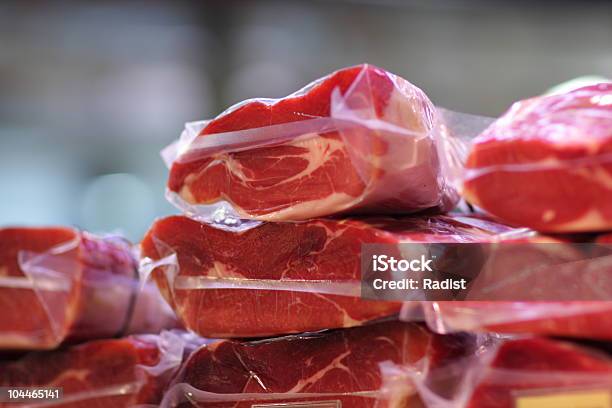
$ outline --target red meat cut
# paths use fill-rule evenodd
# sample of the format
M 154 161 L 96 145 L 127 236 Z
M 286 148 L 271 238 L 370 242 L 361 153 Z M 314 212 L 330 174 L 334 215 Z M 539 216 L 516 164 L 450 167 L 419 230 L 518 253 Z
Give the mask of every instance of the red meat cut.
M 77 408 L 106 407 L 111 408 L 132 407 L 138 404 L 159 404 L 163 390 L 180 363 L 182 355 L 170 356 L 170 351 L 164 348 L 159 335 L 147 335 L 117 339 L 93 341 L 62 350 L 30 353 L 20 359 L 10 362 L 0 362 L 0 386 L 21 387 L 63 387 L 63 399 L 52 406 L 66 408 Z M 0 403 L 0 407 L 20 407 L 23 403 Z M 167 364 L 171 359 L 175 359 L 175 363 Z
M 154 263 L 175 255 L 177 265 L 158 265 L 153 271 L 153 276 L 162 293 L 188 328 L 206 337 L 258 337 L 359 325 L 368 321 L 397 313 L 401 305 L 395 302 L 360 299 L 360 252 L 362 243 L 395 244 L 399 242 L 470 242 L 486 240 L 508 227 L 474 218 L 457 216 L 351 219 L 342 220 L 320 219 L 297 223 L 267 223 L 247 231 L 233 232 L 218 229 L 182 216 L 172 216 L 155 222 L 141 243 L 142 256 Z
M 445 333 L 464 330 L 510 334 L 532 334 L 550 336 L 612 340 L 612 302 L 600 301 L 550 302 L 463 301 L 461 302 L 435 302 L 431 304 L 425 305 L 428 325 L 440 332 Z
M 436 302 L 423 305 L 427 322 L 435 330 L 443 333 L 455 331 L 486 331 L 515 334 L 526 333 L 551 336 L 612 340 L 612 314 L 610 262 L 601 262 L 610 256 L 611 250 L 603 245 L 594 246 L 594 250 L 607 250 L 599 256 L 591 258 L 586 252 L 591 246 L 573 242 L 571 238 L 536 235 L 503 240 L 486 246 L 490 252 L 494 251 L 483 265 L 477 278 L 470 282 L 470 292 L 463 302 Z M 596 239 L 603 244 L 605 235 Z M 485 302 L 481 296 L 486 296 Z
M 0 309 L 4 310 L 0 317 L 0 349 L 51 349 L 66 341 L 76 341 L 113 336 L 123 333 L 158 331 L 165 327 L 173 327 L 176 323 L 171 314 L 167 313 L 157 291 L 149 286 L 139 295 L 136 262 L 130 245 L 124 240 L 114 237 L 98 237 L 69 228 L 52 227 L 48 228 L 10 228 L 0 229 Z
M 610 393 L 612 386 L 612 359 L 606 354 L 569 343 L 540 338 L 530 338 L 518 340 L 508 341 L 501 345 L 494 358 L 488 367 L 479 369 L 481 378 L 474 390 L 467 405 L 468 408 L 510 408 L 517 407 L 517 400 L 531 397 L 582 392 Z M 545 402 L 540 400 L 540 405 L 536 405 L 534 401 L 530 406 L 544 406 Z
M 440 172 L 440 162 L 436 149 L 434 107 L 423 92 L 403 79 L 372 65 L 360 65 L 337 71 L 312 83 L 296 93 L 281 99 L 251 99 L 233 106 L 207 124 L 195 139 L 191 149 L 187 149 L 171 166 L 168 184 L 170 193 L 190 205 L 212 204 L 224 201 L 229 203 L 241 218 L 271 221 L 303 220 L 338 213 L 354 212 L 385 213 L 408 213 L 431 208 L 450 209 L 458 197 Z M 249 145 L 249 134 L 234 135 L 243 145 L 235 151 L 222 146 L 212 152 L 194 148 L 202 140 L 218 134 L 257 129 L 278 141 L 272 146 Z M 278 131 L 279 124 L 292 129 Z M 312 129 L 314 121 L 322 124 Z
M 475 139 L 468 158 L 464 194 L 469 201 L 509 223 L 547 232 L 585 232 L 611 230 L 612 224 L 612 84 L 600 84 L 582 88 L 563 94 L 537 97 L 515 103 L 506 113 Z
M 468 336 L 435 336 L 420 325 L 396 322 L 385 322 L 368 326 L 309 334 L 295 335 L 264 340 L 245 342 L 226 340 L 202 347 L 191 355 L 177 378 L 177 384 L 170 388 L 162 403 L 163 408 L 192 406 L 212 408 L 233 407 L 273 407 L 283 403 L 298 407 L 299 402 L 318 403 L 320 408 L 345 407 L 357 408 L 374 407 L 412 407 L 419 402 L 410 388 L 390 399 L 386 393 L 382 380 L 380 364 L 384 362 L 409 365 L 420 364 L 426 357 L 435 365 L 467 353 L 474 347 L 472 338 Z

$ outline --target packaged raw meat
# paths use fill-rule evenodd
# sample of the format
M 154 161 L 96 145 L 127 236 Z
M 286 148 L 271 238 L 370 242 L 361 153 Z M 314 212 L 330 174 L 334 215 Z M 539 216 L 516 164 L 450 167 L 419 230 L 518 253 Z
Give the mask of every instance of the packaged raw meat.
M 365 64 L 339 70 L 308 85 L 295 93 L 281 99 L 251 99 L 232 106 L 213 120 L 188 124 L 179 141 L 166 149 L 162 154 L 170 169 L 167 198 L 186 214 L 205 222 L 236 225 L 243 219 L 271 221 L 295 221 L 341 213 L 405 214 L 425 210 L 447 210 L 453 207 L 459 197 L 449 179 L 451 171 L 457 166 L 460 143 L 449 136 L 450 129 L 440 123 L 443 113 L 438 112 L 423 92 L 405 80 L 382 69 Z
M 464 196 L 470 202 L 509 223 L 547 232 L 588 232 L 612 230 L 612 189 L 610 182 L 612 175 L 612 84 L 600 84 L 581 88 L 562 94 L 537 97 L 515 103 L 508 111 L 474 140 L 467 160 L 464 185 Z
M 430 328 L 439 333 L 452 333 L 458 331 L 491 332 L 510 334 L 531 334 L 564 337 L 612 340 L 612 301 L 517 302 L 501 301 L 462 301 L 446 302 L 424 302 L 417 308 L 412 304 L 406 304 L 401 314 L 403 320 L 411 321 L 424 318 Z
M 183 216 L 171 216 L 155 222 L 141 243 L 142 267 L 143 274 L 151 273 L 160 290 L 187 328 L 207 337 L 259 337 L 360 325 L 368 321 L 399 313 L 401 304 L 397 302 L 365 300 L 361 298 L 361 270 L 360 251 L 363 243 L 388 244 L 391 249 L 399 242 L 456 242 L 481 241 L 510 228 L 481 219 L 460 216 L 348 219 L 321 219 L 292 223 L 267 223 L 245 231 L 234 232 L 218 229 Z
M 384 322 L 370 326 L 281 337 L 271 339 L 243 342 L 225 340 L 202 347 L 192 354 L 177 377 L 176 383 L 166 392 L 161 408 L 190 407 L 250 407 L 264 408 L 281 407 L 354 408 L 377 407 L 414 407 L 419 402 L 409 386 L 389 399 L 382 381 L 380 364 L 385 362 L 411 366 L 426 361 L 435 366 L 472 352 L 475 345 L 473 337 L 465 335 L 449 336 L 435 336 L 422 326 L 398 322 Z
M 455 359 L 442 366 L 407 366 L 400 369 L 396 364 L 383 366 L 383 377 L 388 385 L 388 393 L 392 395 L 394 390 L 399 395 L 416 388 L 426 407 L 445 408 L 486 408 L 577 407 L 609 407 L 612 400 L 612 357 L 603 350 L 589 348 L 572 343 L 542 338 L 525 338 L 512 340 L 494 340 L 482 346 L 471 357 Z
M 605 236 L 597 238 L 594 243 L 577 243 L 571 239 L 538 235 L 507 239 L 483 246 L 488 252 L 478 276 L 470 282 L 470 289 L 462 301 L 423 302 L 418 307 L 410 301 L 405 304 L 400 315 L 403 320 L 425 319 L 431 329 L 439 333 L 448 333 L 459 331 L 495 332 L 512 334 L 525 333 L 542 335 L 612 340 L 612 247 L 605 243 Z
M 132 407 L 141 404 L 153 404 L 157 406 L 161 400 L 163 391 L 179 368 L 184 358 L 202 341 L 187 333 L 167 331 L 157 335 L 141 335 L 118 339 L 97 340 L 68 348 L 54 351 L 32 352 L 17 360 L 9 362 L 0 362 L 0 386 L 13 388 L 24 387 L 44 388 L 49 387 L 62 388 L 63 396 L 57 400 L 9 402 L 0 402 L 0 407 L 42 407 L 47 406 L 76 408 L 107 407 L 111 408 Z
M 0 349 L 51 349 L 66 341 L 72 342 L 131 333 L 158 332 L 162 329 L 176 327 L 177 321 L 153 285 L 146 285 L 140 290 L 137 262 L 131 246 L 127 241 L 114 236 L 99 237 L 69 228 L 56 227 L 52 228 L 10 228 L 0 229 L 0 308 L 4 311 L 0 316 Z

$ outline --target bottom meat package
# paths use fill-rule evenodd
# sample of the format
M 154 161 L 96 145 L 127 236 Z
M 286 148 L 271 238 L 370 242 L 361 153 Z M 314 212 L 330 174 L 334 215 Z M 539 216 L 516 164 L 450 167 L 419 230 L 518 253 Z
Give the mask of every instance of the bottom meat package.
M 389 393 L 395 388 L 397 394 L 402 395 L 404 388 L 411 390 L 416 387 L 425 406 L 429 408 L 565 408 L 586 407 L 609 408 L 612 404 L 612 356 L 606 350 L 552 339 L 530 337 L 514 339 L 492 339 L 488 345 L 480 347 L 474 355 L 451 362 L 447 366 L 413 368 L 390 365 L 383 367 L 383 376 L 388 385 Z
M 141 290 L 137 272 L 137 265 L 132 247 L 127 241 L 115 236 L 100 237 L 68 228 L 56 227 L 52 228 L 10 228 L 0 229 L 0 332 L 0 349 L 25 350 L 54 348 L 63 342 L 118 336 L 124 333 L 139 333 L 158 332 L 162 329 L 175 327 L 176 323 L 174 316 L 162 299 L 154 285 L 147 285 Z
M 200 341 L 187 333 L 177 331 L 167 331 L 157 335 L 146 335 L 132 336 L 121 339 L 97 340 L 57 351 L 32 352 L 15 361 L 0 363 L 0 386 L 16 390 L 13 395 L 15 402 L 8 402 L 5 395 L 0 403 L 0 407 L 38 407 L 79 408 L 102 407 L 115 408 L 132 407 L 139 404 L 150 404 L 157 405 L 161 399 L 163 391 L 180 366 L 184 358 Z M 19 394 L 17 390 L 28 387 L 32 390 L 49 390 L 47 395 L 37 397 Z M 62 394 L 52 394 L 57 390 L 61 389 Z
M 392 399 L 387 396 L 382 380 L 380 367 L 383 362 L 405 365 L 420 364 L 425 360 L 434 366 L 470 352 L 475 346 L 474 337 L 467 335 L 441 336 L 433 334 L 420 325 L 391 321 L 353 328 L 243 342 L 226 340 L 204 346 L 192 354 L 178 375 L 176 382 L 165 395 L 161 407 L 243 407 L 247 408 L 300 407 L 334 408 L 343 407 L 361 408 L 370 407 L 414 407 L 420 403 L 413 390 L 406 388 L 401 394 L 394 394 Z

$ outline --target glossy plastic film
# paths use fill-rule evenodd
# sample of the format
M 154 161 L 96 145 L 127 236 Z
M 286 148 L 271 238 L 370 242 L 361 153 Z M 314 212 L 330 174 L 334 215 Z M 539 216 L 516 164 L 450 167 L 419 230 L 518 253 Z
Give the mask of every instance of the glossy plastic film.
M 472 141 L 464 172 L 463 195 L 471 203 L 507 222 L 532 228 L 539 231 L 561 233 L 606 231 L 612 228 L 612 216 L 610 180 L 612 175 L 612 84 L 601 83 L 563 93 L 536 97 L 514 103 L 509 110 Z
M 100 340 L 57 351 L 50 352 L 46 359 L 49 371 L 54 377 L 53 386 L 63 386 L 63 397 L 58 401 L 49 400 L 31 403 L 0 403 L 3 407 L 49 407 L 70 405 L 76 407 L 84 407 L 94 405 L 119 407 L 150 406 L 158 406 L 164 390 L 188 355 L 205 341 L 185 332 L 177 331 L 163 331 L 157 335 L 140 335 L 127 337 L 122 339 Z M 18 381 L 20 386 L 44 387 L 51 385 L 44 383 L 31 372 L 32 378 L 11 379 L 12 373 L 20 369 L 28 369 L 40 363 L 44 356 L 32 354 L 20 360 L 5 364 L 4 373 L 0 373 L 0 384 L 17 386 L 6 381 Z M 88 372 L 88 377 L 82 377 L 83 371 Z M 109 377 L 108 370 L 112 370 L 113 375 Z M 83 363 L 83 367 L 74 365 Z
M 214 120 L 188 123 L 179 140 L 164 150 L 162 155 L 172 174 L 177 173 L 185 165 L 195 167 L 180 187 L 170 188 L 167 193 L 168 200 L 191 217 L 220 227 L 249 228 L 261 221 L 294 221 L 339 213 L 412 213 L 431 208 L 450 209 L 458 201 L 455 184 L 466 150 L 465 139 L 475 135 L 489 123 L 487 119 L 435 109 L 423 92 L 399 77 L 377 68 L 364 65 L 344 93 L 335 87 L 323 105 L 329 105 L 329 114 L 310 118 L 306 115 L 288 122 L 228 132 L 210 133 L 207 128 L 228 115 L 237 114 L 253 104 L 262 104 L 273 110 L 277 103 L 295 100 L 308 95 L 343 73 L 339 71 L 286 98 L 279 100 L 249 100 L 231 108 Z M 198 196 L 194 184 L 215 166 L 222 166 L 227 173 L 217 177 L 218 173 L 210 173 L 207 180 L 214 185 L 218 177 L 228 177 L 227 184 L 219 186 L 220 192 L 217 198 Z M 285 167 L 272 175 L 266 175 L 270 168 L 248 169 L 244 166 L 272 159 L 264 157 L 267 153 Z M 323 166 L 330 166 L 334 160 L 341 164 L 327 170 L 326 181 L 312 182 Z M 341 192 L 325 183 L 337 183 L 343 177 L 342 185 L 353 190 Z M 387 93 L 383 108 L 379 96 L 381 83 Z M 295 181 L 302 183 L 299 191 L 284 188 Z M 297 162 L 307 166 L 294 175 L 292 166 Z M 243 198 L 256 199 L 260 193 L 263 197 L 256 204 Z M 316 189 L 316 194 L 305 195 L 309 189 Z
M 568 342 L 549 339 L 528 337 L 515 339 L 489 336 L 483 336 L 484 340 L 472 355 L 450 360 L 442 366 L 432 367 L 426 360 L 423 365 L 403 366 L 388 363 L 381 366 L 388 393 L 403 393 L 405 389 L 416 390 L 426 408 L 488 408 L 597 407 L 605 408 L 609 406 L 612 389 L 612 360 L 605 351 Z
M 136 257 L 130 244 L 118 236 L 107 236 L 101 237 L 73 230 L 69 241 L 54 246 L 43 252 L 18 250 L 16 265 L 9 259 L 5 261 L 10 275 L 0 276 L 1 301 L 6 312 L 0 320 L 0 349 L 52 349 L 65 342 L 79 342 L 84 340 L 119 336 L 131 333 L 158 332 L 163 329 L 176 327 L 177 323 L 173 313 L 165 303 L 155 285 L 149 283 L 140 288 Z M 21 229 L 26 248 L 28 240 L 45 240 L 46 230 Z M 18 310 L 25 301 L 30 313 L 24 315 Z
M 206 337 L 258 337 L 337 327 L 348 327 L 358 325 L 368 321 L 398 313 L 402 304 L 398 302 L 365 302 L 360 299 L 361 285 L 359 279 L 268 279 L 225 276 L 190 275 L 182 272 L 176 253 L 161 241 L 156 241 L 159 253 L 166 255 L 156 261 L 144 256 L 140 263 L 141 278 L 144 282 L 152 276 L 166 299 L 186 327 Z M 247 302 L 256 302 L 246 313 L 226 308 L 228 296 L 237 298 Z M 261 320 L 260 313 L 266 313 L 265 324 L 250 323 L 250 319 Z M 227 313 L 227 317 L 218 321 L 212 316 Z M 295 307 L 302 309 L 301 313 L 290 312 Z M 204 297 L 206 303 L 198 303 L 199 297 Z M 277 310 L 287 304 L 284 312 Z M 227 324 L 223 319 L 227 319 L 231 324 Z
M 298 408 L 374 407 L 397 408 L 410 407 L 419 402 L 414 390 L 404 386 L 401 392 L 390 392 L 382 378 L 381 364 L 403 362 L 408 366 L 423 364 L 423 360 L 447 353 L 450 348 L 464 349 L 463 343 L 441 340 L 417 325 L 394 322 L 382 322 L 365 327 L 288 336 L 262 340 L 241 342 L 227 340 L 208 344 L 192 354 L 165 395 L 161 407 L 245 407 L 270 408 L 275 407 Z M 292 364 L 300 364 L 300 370 L 292 370 Z
M 75 318 L 72 310 L 80 297 L 79 284 L 82 278 L 82 269 L 78 259 L 80 240 L 77 231 L 70 231 L 70 240 L 60 243 L 41 253 L 25 250 L 10 254 L 15 260 L 7 260 L 4 266 L 5 273 L 0 278 L 0 298 L 5 310 L 1 319 L 0 349 L 10 349 L 49 348 L 55 346 L 67 336 L 68 327 L 74 324 Z M 21 315 L 22 310 L 13 312 L 20 314 L 16 319 L 11 317 L 11 307 L 21 307 L 26 305 L 22 302 L 29 303 L 30 314 L 26 316 Z M 15 262 L 16 268 L 11 272 L 11 262 Z
M 213 393 L 200 390 L 185 383 L 174 384 L 166 393 L 161 406 L 165 408 L 188 407 L 205 407 L 209 406 L 222 407 L 276 408 L 342 408 L 342 400 L 358 401 L 363 407 L 403 407 L 391 399 L 392 394 L 388 393 L 385 389 L 350 393 L 271 393 L 267 394 L 255 393 L 225 394 Z M 405 388 L 403 397 L 394 396 L 398 401 L 415 394 Z
M 423 302 L 418 304 L 414 302 L 405 303 L 400 314 L 401 319 L 406 321 L 425 320 L 431 329 L 439 333 L 451 333 L 459 331 L 492 332 L 511 334 L 531 334 L 607 340 L 612 339 L 612 332 L 610 322 L 612 314 L 612 301 L 548 302 L 518 302 L 496 301 L 482 302 L 456 301 L 454 302 Z

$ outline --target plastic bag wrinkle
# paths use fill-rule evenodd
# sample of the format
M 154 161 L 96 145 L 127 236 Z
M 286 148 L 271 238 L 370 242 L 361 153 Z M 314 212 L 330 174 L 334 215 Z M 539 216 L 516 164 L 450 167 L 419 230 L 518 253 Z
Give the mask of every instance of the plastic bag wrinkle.
M 415 212 L 434 207 L 450 207 L 458 198 L 454 173 L 466 150 L 464 136 L 470 132 L 472 136 L 481 130 L 486 120 L 460 114 L 451 114 L 441 109 L 437 112 L 427 99 L 424 93 L 393 74 L 384 73 L 394 85 L 393 92 L 414 103 L 412 115 L 420 122 L 407 125 L 400 116 L 382 119 L 375 111 L 372 99 L 371 67 L 365 65 L 342 96 L 337 87 L 331 94 L 330 116 L 314 118 L 257 128 L 198 136 L 208 122 L 188 123 L 179 141 L 161 153 L 168 165 L 210 157 L 270 146 L 278 146 L 337 133 L 364 188 L 360 196 L 338 206 L 333 212 L 373 212 L 386 202 L 396 202 L 399 196 L 411 209 L 403 208 L 402 213 Z M 213 203 L 204 204 L 189 202 L 176 191 L 167 190 L 167 199 L 190 217 L 223 229 L 239 228 L 244 231 L 260 224 L 256 221 L 249 223 L 242 219 L 274 220 L 286 217 L 290 220 L 300 219 L 299 210 L 294 206 L 267 207 L 266 211 L 273 215 L 254 216 L 237 207 L 229 197 L 222 197 Z M 425 191 L 409 191 L 400 186 L 414 184 L 420 189 L 425 182 Z M 453 129 L 443 123 L 442 116 L 452 117 Z M 387 154 L 382 156 L 379 150 L 387 144 Z

